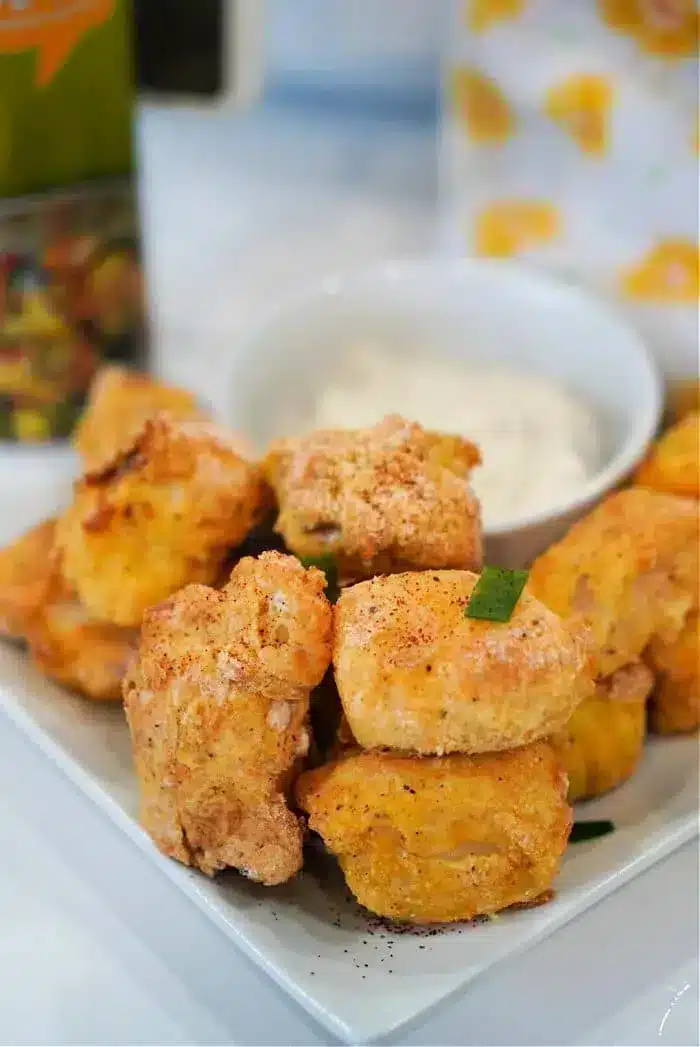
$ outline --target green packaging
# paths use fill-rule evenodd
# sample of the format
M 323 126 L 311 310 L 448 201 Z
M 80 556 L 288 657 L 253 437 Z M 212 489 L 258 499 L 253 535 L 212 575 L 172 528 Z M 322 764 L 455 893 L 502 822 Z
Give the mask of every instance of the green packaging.
M 0 0 L 0 435 L 1 439 L 38 442 L 68 436 L 81 409 L 93 375 L 104 360 L 144 366 L 146 351 L 146 327 L 132 133 L 133 101 L 130 2 L 117 0 Z

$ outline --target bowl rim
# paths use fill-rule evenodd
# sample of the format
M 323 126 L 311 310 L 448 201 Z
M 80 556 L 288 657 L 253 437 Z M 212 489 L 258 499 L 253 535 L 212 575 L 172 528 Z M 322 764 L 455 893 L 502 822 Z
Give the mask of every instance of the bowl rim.
M 377 283 L 397 284 L 443 273 L 443 277 L 457 282 L 475 270 L 509 275 L 518 281 L 565 296 L 582 308 L 595 313 L 612 328 L 617 328 L 635 348 L 640 375 L 647 388 L 646 401 L 636 412 L 626 439 L 614 455 L 582 484 L 577 494 L 535 512 L 524 513 L 509 520 L 484 528 L 485 537 L 499 537 L 541 526 L 577 512 L 594 503 L 628 477 L 644 456 L 659 428 L 664 404 L 664 384 L 660 370 L 651 350 L 636 327 L 610 303 L 582 286 L 550 273 L 537 266 L 510 259 L 488 259 L 428 255 L 420 257 L 389 259 L 372 264 L 360 271 L 330 273 L 279 299 L 250 325 L 240 339 L 239 348 L 247 351 L 262 341 L 269 341 L 268 335 L 285 317 L 312 309 L 318 300 L 339 298 L 344 293 Z M 243 352 L 242 363 L 250 354 Z

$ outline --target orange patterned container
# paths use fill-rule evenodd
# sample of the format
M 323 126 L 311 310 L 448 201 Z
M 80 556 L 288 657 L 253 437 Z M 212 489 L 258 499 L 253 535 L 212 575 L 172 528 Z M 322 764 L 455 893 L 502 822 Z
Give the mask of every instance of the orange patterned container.
M 452 5 L 451 45 L 444 76 L 444 127 L 442 139 L 442 234 L 448 249 L 484 256 L 523 259 L 588 286 L 623 309 L 647 338 L 668 378 L 674 382 L 698 379 L 698 222 L 698 4 L 691 0 L 461 0 Z

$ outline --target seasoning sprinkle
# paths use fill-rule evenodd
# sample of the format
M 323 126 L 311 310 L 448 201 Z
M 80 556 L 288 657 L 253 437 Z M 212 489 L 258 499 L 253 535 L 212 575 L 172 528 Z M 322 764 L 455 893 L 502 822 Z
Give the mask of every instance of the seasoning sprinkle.
M 527 581 L 529 572 L 525 570 L 510 570 L 505 568 L 485 566 L 482 571 L 465 609 L 465 617 L 475 619 L 504 623 L 509 622 Z
M 597 838 L 612 833 L 615 829 L 614 822 L 604 819 L 598 820 L 583 821 L 574 823 L 569 839 L 569 843 L 581 842 Z

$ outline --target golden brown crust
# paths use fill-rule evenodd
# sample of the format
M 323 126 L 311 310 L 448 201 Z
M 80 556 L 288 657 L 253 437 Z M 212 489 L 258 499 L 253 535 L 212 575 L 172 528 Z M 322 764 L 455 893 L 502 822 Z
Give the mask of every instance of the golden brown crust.
M 49 520 L 35 526 L 7 547 L 0 549 L 0 635 L 25 640 L 28 622 L 42 601 L 46 584 L 52 570 L 52 551 L 54 542 L 55 520 Z
M 88 698 L 99 701 L 121 701 L 121 684 L 127 668 L 136 651 L 138 643 L 138 631 L 91 619 L 61 576 L 59 564 L 54 562 L 54 569 L 44 588 L 41 604 L 35 611 L 27 625 L 26 633 L 31 655 L 38 668 L 46 675 Z
M 296 439 L 281 440 L 272 446 L 262 466 L 281 506 L 277 526 L 289 549 L 303 557 L 335 556 L 342 580 L 353 580 L 391 571 L 442 567 L 479 568 L 482 556 L 480 509 L 467 483 L 470 470 L 480 461 L 476 447 L 461 438 L 428 433 L 418 425 L 392 415 L 372 428 L 354 431 L 324 430 Z
M 651 730 L 660 734 L 688 733 L 697 730 L 700 725 L 700 622 L 697 611 L 689 615 L 679 635 L 673 641 L 666 643 L 660 640 L 654 640 L 647 651 L 647 660 L 657 675 L 656 685 L 649 706 L 649 725 Z
M 132 447 L 99 473 L 87 475 L 76 485 L 74 502 L 57 524 L 57 544 L 62 551 L 64 575 L 76 590 L 82 603 L 94 617 L 124 626 L 138 626 L 146 609 L 190 582 L 213 583 L 232 547 L 240 543 L 258 520 L 266 504 L 267 491 L 259 469 L 239 456 L 234 438 L 214 424 L 197 421 L 177 421 L 161 416 L 148 420 Z
M 654 636 L 671 640 L 677 635 L 690 608 L 698 604 L 698 504 L 693 501 L 636 487 L 611 495 L 578 524 L 559 542 L 537 559 L 530 572 L 529 590 L 561 616 L 578 615 L 590 626 L 595 644 L 595 674 L 601 678 L 638 659 Z
M 138 660 L 124 682 L 124 695 L 141 795 L 141 821 L 161 851 L 210 875 L 228 865 L 265 884 L 283 883 L 300 869 L 302 860 L 302 834 L 298 819 L 288 809 L 285 797 L 309 745 L 307 721 L 310 689 L 319 683 L 330 661 L 331 611 L 323 592 L 324 576 L 315 569 L 306 571 L 295 558 L 267 552 L 256 560 L 246 558 L 235 567 L 229 584 L 220 591 L 192 584 L 145 614 Z
M 366 748 L 390 748 L 425 753 L 498 751 L 525 744 L 563 728 L 578 703 L 592 691 L 586 634 L 574 625 L 565 622 L 524 592 L 509 622 L 498 624 L 466 618 L 465 609 L 478 576 L 466 571 L 438 571 L 379 577 L 344 590 L 334 610 L 334 663 L 336 680 L 349 727 L 360 745 Z
M 641 757 L 645 738 L 646 700 L 653 685 L 653 675 L 642 663 L 634 663 L 620 669 L 609 677 L 598 682 L 595 694 L 583 702 L 573 714 L 566 728 L 556 740 L 556 747 L 569 778 L 569 797 L 570 803 L 600 795 L 616 787 L 631 777 Z
M 32 658 L 43 673 L 86 697 L 96 700 L 121 700 L 121 681 L 129 660 L 135 652 L 138 635 L 135 629 L 125 629 L 93 619 L 79 602 L 74 591 L 65 581 L 61 572 L 60 559 L 54 547 L 55 521 L 50 520 L 35 527 L 11 546 L 0 552 L 0 618 L 6 635 L 27 641 Z
M 438 759 L 367 753 L 353 754 L 301 776 L 295 793 L 301 806 L 309 815 L 310 828 L 320 834 L 329 850 L 338 857 L 349 887 L 363 906 L 382 916 L 419 924 L 467 920 L 517 904 L 531 903 L 551 887 L 568 840 L 572 818 L 565 797 L 567 782 L 550 745 L 542 742 L 508 752 L 475 756 L 452 755 Z
M 157 381 L 149 375 L 118 366 L 107 366 L 100 370 L 92 384 L 87 405 L 75 431 L 73 441 L 87 472 L 97 472 L 106 467 L 115 457 L 129 449 L 148 418 L 158 413 L 166 413 L 175 419 L 192 419 L 206 416 L 190 392 Z
M 649 455 L 636 474 L 635 482 L 641 486 L 680 496 L 700 498 L 700 412 L 696 411 L 688 415 L 667 431 L 652 448 Z

